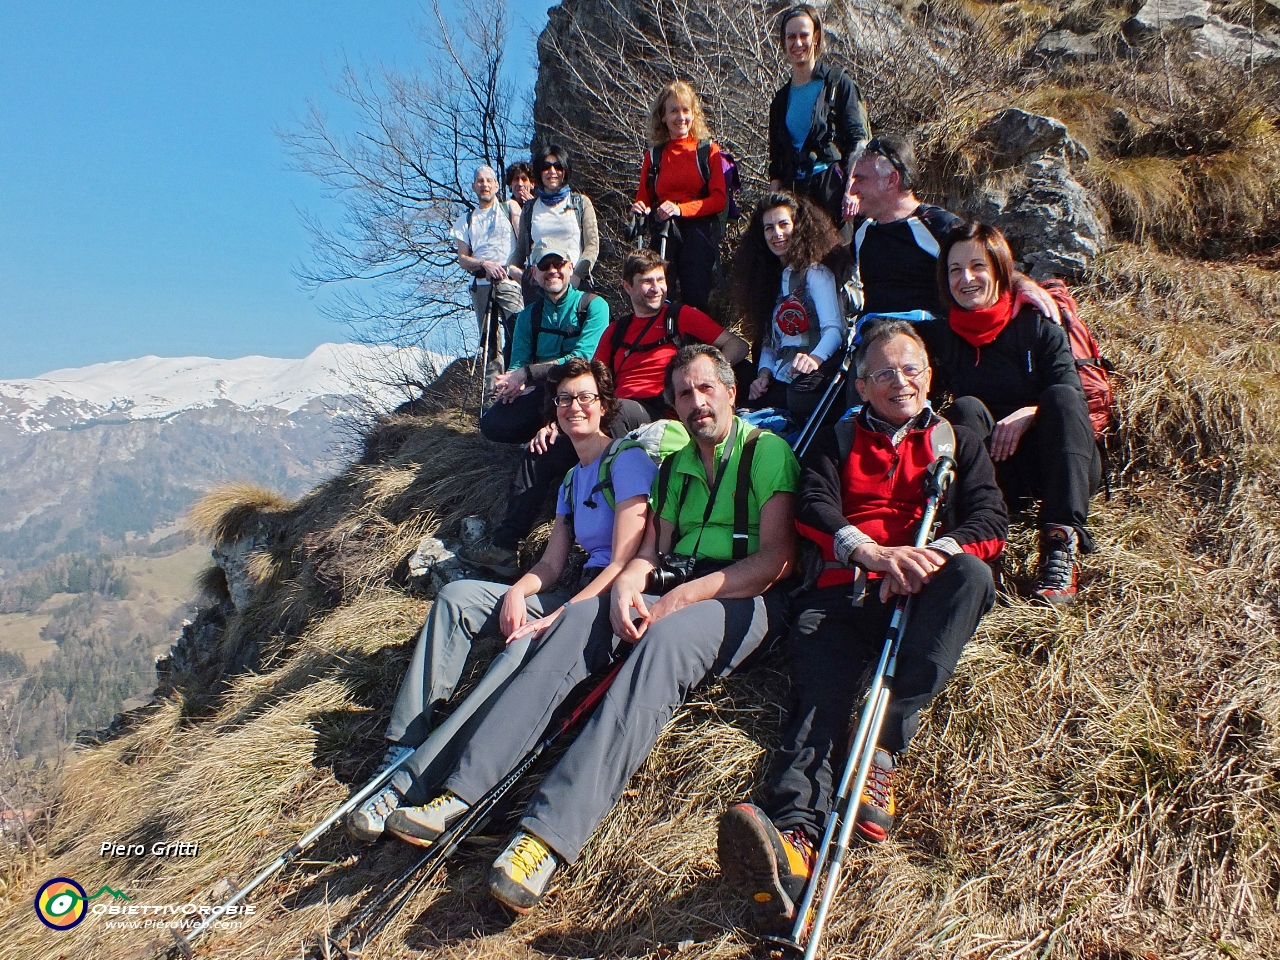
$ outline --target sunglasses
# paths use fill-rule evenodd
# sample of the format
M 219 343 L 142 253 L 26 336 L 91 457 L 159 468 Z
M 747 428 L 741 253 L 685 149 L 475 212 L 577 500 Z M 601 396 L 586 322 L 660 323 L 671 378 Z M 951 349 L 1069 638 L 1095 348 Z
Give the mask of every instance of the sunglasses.
M 559 170 L 562 174 L 565 170 L 565 166 L 560 161 L 550 161 L 543 164 L 540 168 L 540 172 L 544 172 L 548 170 Z
M 864 154 L 874 154 L 884 157 L 899 174 L 904 185 L 911 179 L 905 164 L 894 148 L 884 142 L 878 137 L 870 139 L 864 148 Z

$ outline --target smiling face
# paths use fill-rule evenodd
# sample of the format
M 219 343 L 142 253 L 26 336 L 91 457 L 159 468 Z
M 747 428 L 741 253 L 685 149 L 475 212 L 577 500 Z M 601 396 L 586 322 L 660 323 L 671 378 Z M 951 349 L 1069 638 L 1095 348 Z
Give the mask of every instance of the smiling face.
M 547 255 L 536 265 L 535 274 L 535 279 L 539 287 L 557 301 L 567 288 L 572 272 L 573 266 L 572 262 L 553 255 Z
M 556 388 L 556 398 L 561 399 L 588 394 L 595 394 L 595 399 L 585 405 L 576 400 L 565 406 L 556 405 L 556 416 L 559 427 L 571 440 L 586 438 L 602 432 L 602 417 L 603 409 L 599 396 L 599 390 L 594 377 L 588 373 L 580 376 L 561 381 Z
M 665 102 L 663 112 L 663 119 L 669 135 L 672 140 L 678 140 L 689 136 L 694 117 L 694 113 L 691 105 L 686 103 L 677 95 L 673 94 Z
M 815 29 L 812 19 L 806 15 L 800 15 L 791 18 L 786 24 L 784 30 L 784 47 L 790 64 L 794 67 L 812 67 L 816 61 Z
M 899 334 L 871 343 L 866 360 L 866 376 L 857 378 L 855 385 L 864 402 L 869 403 L 879 418 L 897 427 L 919 414 L 926 402 L 931 381 L 931 372 L 924 352 L 911 337 Z M 920 371 L 914 378 L 907 376 L 903 368 Z
M 482 170 L 476 173 L 472 186 L 474 193 L 479 200 L 486 204 L 494 199 L 498 190 L 498 181 L 492 170 Z
M 564 183 L 564 172 L 562 160 L 553 155 L 546 158 L 547 165 L 543 169 L 540 175 L 543 189 L 548 192 L 558 191 Z
M 732 423 L 736 393 L 735 388 L 725 386 L 718 377 L 715 363 L 707 356 L 698 356 L 688 365 L 673 371 L 672 382 L 675 410 L 693 438 L 701 445 L 713 447 L 727 437 Z
M 877 165 L 877 154 L 866 154 L 855 164 L 851 179 L 850 191 L 859 201 L 859 212 L 873 220 L 884 221 L 891 219 L 902 193 L 897 172 L 881 173 Z
M 623 281 L 623 287 L 631 302 L 633 310 L 637 316 L 653 316 L 661 307 L 668 289 L 665 271 L 661 266 L 645 272 L 634 275 L 631 282 Z
M 992 263 L 982 243 L 975 239 L 954 243 L 948 255 L 948 284 L 951 295 L 956 304 L 964 310 L 976 310 L 988 308 L 995 304 L 1001 293 Z
M 792 209 L 787 206 L 778 206 L 765 212 L 762 219 L 766 243 L 774 254 L 780 258 L 784 256 L 790 244 L 794 230 L 794 215 Z

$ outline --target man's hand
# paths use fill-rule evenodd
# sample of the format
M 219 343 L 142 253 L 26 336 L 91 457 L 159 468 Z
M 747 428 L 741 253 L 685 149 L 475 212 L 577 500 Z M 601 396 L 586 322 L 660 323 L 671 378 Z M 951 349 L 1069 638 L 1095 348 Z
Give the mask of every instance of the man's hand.
M 990 438 L 990 454 L 993 461 L 1004 461 L 1014 454 L 1021 439 L 1034 423 L 1038 410 L 1038 406 L 1025 406 L 1015 411 L 996 423 Z
M 911 546 L 883 547 L 876 544 L 861 544 L 849 558 L 867 570 L 884 574 L 880 590 L 880 600 L 885 603 L 892 595 L 905 595 L 918 593 L 934 574 L 946 561 L 947 557 L 939 551 Z
M 638 578 L 625 570 L 615 581 L 612 589 L 610 619 L 614 634 L 625 642 L 634 643 L 640 639 L 648 625 L 650 614 L 643 597 L 643 582 L 637 583 Z
M 1042 287 L 1024 275 L 1018 274 L 1013 278 L 1014 298 L 1012 312 L 1015 317 L 1023 305 L 1030 304 L 1042 315 L 1058 325 L 1063 324 L 1059 307 L 1055 299 Z
M 525 386 L 526 377 L 524 368 L 521 367 L 503 374 L 494 381 L 493 395 L 501 402 L 510 403 L 520 395 Z
M 488 278 L 492 281 L 499 281 L 506 278 L 507 272 L 505 265 L 491 260 L 487 260 L 482 262 L 482 266 Z
M 687 606 L 692 602 L 687 595 L 686 584 L 682 584 L 668 592 L 649 608 L 645 624 L 646 628 L 663 617 L 675 613 Z
M 820 363 L 815 358 L 808 354 L 801 352 L 794 357 L 791 364 L 791 372 L 793 376 L 808 374 L 818 370 Z
M 846 191 L 842 198 L 841 215 L 843 220 L 852 220 L 858 215 L 860 208 L 860 198 L 852 193 Z
M 657 217 L 659 221 L 666 221 L 670 219 L 680 217 L 681 213 L 679 205 L 672 201 L 664 201 L 657 209 Z
M 752 381 L 749 387 L 749 399 L 754 400 L 759 399 L 767 391 L 772 380 L 772 375 L 766 370 L 760 372 L 756 379 Z
M 558 440 L 559 432 L 556 423 L 551 423 L 541 428 L 528 444 L 528 450 L 535 455 L 543 455 Z

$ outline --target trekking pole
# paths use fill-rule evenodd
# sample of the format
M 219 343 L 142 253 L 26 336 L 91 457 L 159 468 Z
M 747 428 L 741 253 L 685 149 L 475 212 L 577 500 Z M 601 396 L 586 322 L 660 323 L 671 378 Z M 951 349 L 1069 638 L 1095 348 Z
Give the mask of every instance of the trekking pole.
M 891 693 L 901 639 L 911 608 L 910 596 L 901 596 L 896 603 L 877 668 L 865 699 L 854 740 L 803 897 L 798 905 L 790 938 L 768 938 L 772 944 L 788 952 L 803 953 L 804 960 L 814 960 L 832 902 L 839 885 L 840 875 L 856 821 L 857 807 L 867 780 Z M 948 443 L 939 443 L 935 449 L 937 456 L 925 479 L 926 503 L 914 545 L 922 549 L 932 537 L 938 513 L 954 475 L 954 436 Z M 801 943 L 819 885 L 823 890 L 806 943 Z M 828 870 L 825 882 L 821 879 L 824 867 Z
M 659 255 L 662 260 L 666 261 L 666 252 L 672 224 L 670 218 L 661 222 L 661 226 L 658 231 L 659 244 L 658 249 Z
M 547 735 L 496 785 L 467 810 L 462 817 L 433 843 L 428 851 L 416 860 L 389 884 L 353 918 L 342 926 L 337 934 L 324 934 L 327 947 L 337 950 L 340 956 L 360 956 L 364 949 L 420 890 L 435 877 L 449 856 L 473 833 L 483 825 L 502 800 L 548 748 L 585 716 L 602 700 L 625 662 L 625 658 L 619 658 L 607 673 L 568 716 Z M 350 938 L 354 931 L 358 937 L 346 947 L 340 941 Z
M 635 241 L 637 251 L 644 249 L 646 243 L 645 228 L 647 222 L 647 218 L 640 214 L 633 214 L 629 222 L 626 233 L 626 239 Z
M 488 310 L 480 332 L 480 346 L 481 384 L 478 416 L 482 417 L 485 411 L 485 391 L 487 376 L 488 359 L 490 335 L 494 312 L 497 307 L 496 286 L 491 282 L 490 286 Z
M 175 927 L 169 928 L 178 948 L 184 956 L 192 956 L 192 943 L 217 919 L 225 914 L 227 910 L 240 902 L 277 872 L 304 852 L 335 824 L 385 785 L 393 776 L 412 756 L 411 752 L 405 754 L 380 772 L 363 787 L 340 805 L 327 817 L 281 854 L 220 906 L 212 909 L 190 933 L 184 935 Z
M 853 342 L 856 335 L 856 325 L 850 324 L 846 334 L 844 355 L 839 366 L 833 374 L 827 388 L 814 411 L 794 442 L 793 449 L 797 458 L 802 457 L 837 399 L 846 382 L 853 359 Z

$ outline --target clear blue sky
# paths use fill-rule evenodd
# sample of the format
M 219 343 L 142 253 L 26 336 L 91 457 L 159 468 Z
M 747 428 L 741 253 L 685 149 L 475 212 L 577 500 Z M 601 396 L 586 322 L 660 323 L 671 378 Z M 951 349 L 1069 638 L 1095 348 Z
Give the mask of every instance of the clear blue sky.
M 312 99 L 339 116 L 342 105 L 330 88 L 342 60 L 413 68 L 425 60 L 415 27 L 426 19 L 418 0 L 381 0 L 371 3 L 334 0 L 151 0 L 5 0 L 0 5 L 0 367 L 0 378 L 30 377 L 50 370 L 147 355 L 232 357 L 253 354 L 300 358 L 321 342 L 346 339 L 347 330 L 319 314 L 319 300 L 301 289 L 292 271 L 309 256 L 309 240 L 297 213 L 302 208 L 332 220 L 338 209 L 308 176 L 291 170 L 275 130 L 292 126 Z M 551 0 L 509 0 L 528 56 L 511 51 L 523 82 L 533 78 L 532 30 L 541 29 Z

